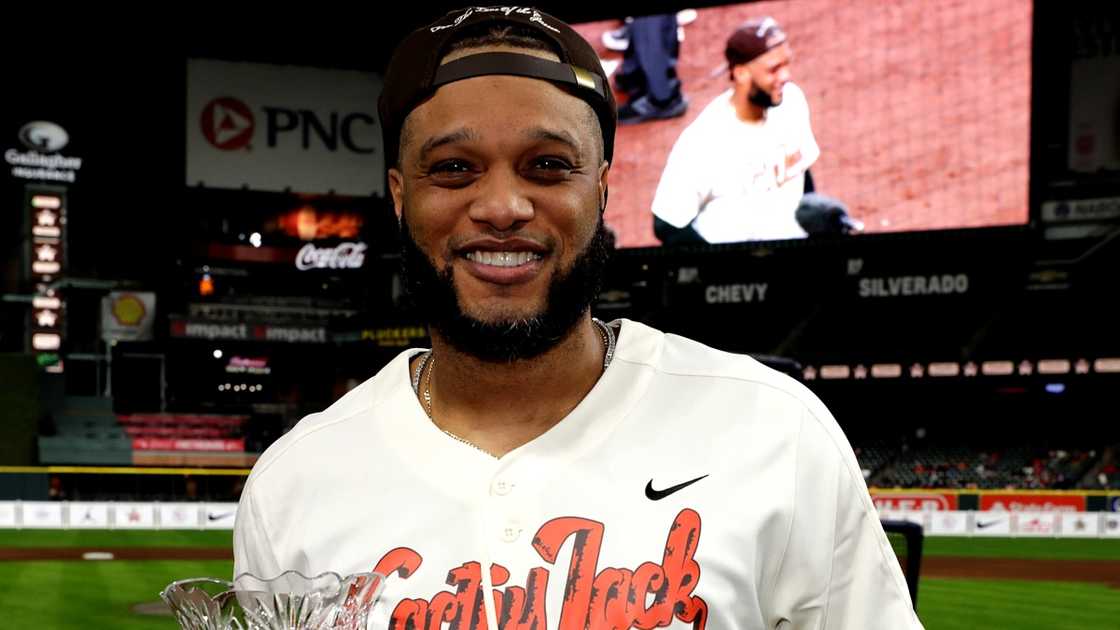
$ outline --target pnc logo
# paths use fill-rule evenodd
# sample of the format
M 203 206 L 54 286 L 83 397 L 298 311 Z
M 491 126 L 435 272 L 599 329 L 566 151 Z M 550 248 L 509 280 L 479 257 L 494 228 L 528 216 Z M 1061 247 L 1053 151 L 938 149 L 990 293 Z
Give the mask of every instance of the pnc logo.
M 200 122 L 202 133 L 210 144 L 219 150 L 228 151 L 238 150 L 247 147 L 252 138 L 255 125 L 253 113 L 242 101 L 229 97 L 220 97 L 209 102 L 202 111 Z

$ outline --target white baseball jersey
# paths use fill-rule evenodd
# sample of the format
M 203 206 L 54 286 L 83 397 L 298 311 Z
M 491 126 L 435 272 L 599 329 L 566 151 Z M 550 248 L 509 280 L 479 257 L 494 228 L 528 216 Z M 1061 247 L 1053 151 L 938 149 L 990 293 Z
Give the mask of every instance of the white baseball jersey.
M 268 449 L 255 466 L 243 493 L 234 535 L 235 569 L 270 577 L 292 568 L 311 575 L 330 570 L 344 575 L 373 569 L 389 577 L 369 623 L 371 628 L 545 629 L 684 628 L 722 630 L 804 629 L 899 630 L 920 628 L 898 563 L 882 529 L 851 448 L 827 409 L 799 383 L 746 357 L 723 352 L 622 319 L 619 344 L 610 367 L 575 410 L 544 434 L 497 460 L 442 433 L 425 414 L 410 384 L 408 350 L 322 413 L 310 415 Z
M 782 105 L 770 108 L 765 119 L 758 122 L 740 121 L 731 100 L 732 89 L 716 97 L 682 133 L 672 149 L 655 194 L 651 212 L 679 229 L 691 225 L 707 241 L 713 243 L 799 238 L 807 235 L 796 221 L 795 214 L 804 190 L 804 173 L 819 157 L 820 151 L 811 129 L 808 105 L 802 90 L 790 82 L 784 86 Z

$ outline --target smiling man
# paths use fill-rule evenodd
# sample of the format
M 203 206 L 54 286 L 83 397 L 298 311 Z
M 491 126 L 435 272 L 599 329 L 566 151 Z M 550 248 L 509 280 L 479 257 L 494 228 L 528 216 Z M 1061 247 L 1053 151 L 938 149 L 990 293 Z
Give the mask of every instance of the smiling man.
M 681 134 L 671 150 L 652 203 L 655 232 L 664 243 L 695 241 L 714 243 L 800 238 L 808 235 L 798 214 L 804 195 L 814 190 L 808 171 L 821 154 L 811 127 L 809 107 L 803 91 L 792 81 L 793 52 L 784 31 L 772 17 L 748 20 L 731 33 L 724 48 L 732 87 L 715 98 Z
M 370 626 L 376 628 L 545 629 L 672 628 L 755 629 L 788 628 L 919 628 L 896 560 L 883 533 L 850 447 L 826 409 L 802 386 L 744 356 L 723 353 L 632 321 L 600 322 L 589 315 L 609 249 L 603 221 L 614 141 L 615 105 L 595 51 L 566 24 L 532 8 L 478 7 L 454 12 L 404 39 L 390 63 L 379 108 L 388 155 L 390 191 L 402 225 L 404 269 L 411 294 L 431 326 L 432 350 L 408 350 L 332 406 L 303 420 L 260 458 L 244 490 L 235 530 L 236 569 L 270 577 L 290 568 L 304 573 L 377 571 L 389 577 Z

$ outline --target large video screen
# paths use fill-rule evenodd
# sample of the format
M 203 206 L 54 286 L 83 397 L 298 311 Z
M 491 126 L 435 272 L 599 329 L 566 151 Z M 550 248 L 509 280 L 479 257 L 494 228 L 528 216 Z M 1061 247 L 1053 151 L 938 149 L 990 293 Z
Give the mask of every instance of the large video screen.
M 1028 0 L 967 0 L 883 3 L 879 0 L 778 0 L 685 10 L 661 16 L 628 16 L 576 26 L 600 53 L 621 108 L 606 220 L 620 247 L 646 247 L 679 242 L 723 243 L 803 238 L 812 234 L 853 234 L 1003 226 L 1027 223 L 1030 131 L 1032 2 Z

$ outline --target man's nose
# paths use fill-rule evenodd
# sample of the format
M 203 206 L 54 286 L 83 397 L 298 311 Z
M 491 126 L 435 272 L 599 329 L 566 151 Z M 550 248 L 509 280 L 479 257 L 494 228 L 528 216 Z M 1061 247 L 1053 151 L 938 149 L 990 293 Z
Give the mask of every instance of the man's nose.
M 472 220 L 489 224 L 494 229 L 502 231 L 512 229 L 523 223 L 530 221 L 534 215 L 534 206 L 527 193 L 527 184 L 512 168 L 492 168 L 476 183 L 477 195 L 471 204 L 469 215 Z

